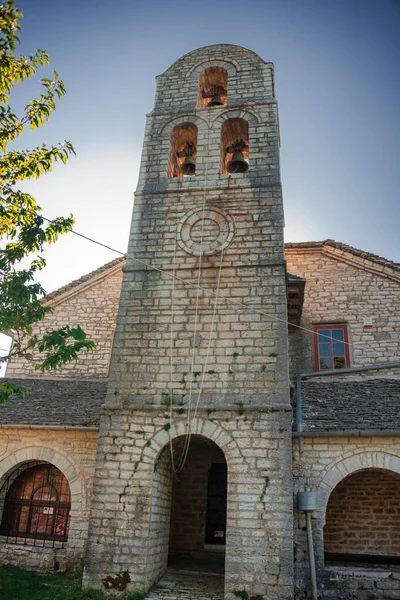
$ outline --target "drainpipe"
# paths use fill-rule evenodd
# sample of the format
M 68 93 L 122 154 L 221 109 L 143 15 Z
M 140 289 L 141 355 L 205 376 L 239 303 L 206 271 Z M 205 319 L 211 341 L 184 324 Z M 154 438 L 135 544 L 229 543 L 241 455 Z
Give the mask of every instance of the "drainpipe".
M 318 600 L 316 573 L 312 528 L 312 511 L 317 508 L 317 492 L 313 492 L 310 488 L 305 488 L 304 492 L 298 492 L 297 497 L 297 503 L 298 509 L 306 513 L 306 518 L 307 540 L 309 561 L 311 585 L 312 596 L 312 600 Z
M 302 378 L 330 376 L 338 376 L 344 374 L 383 369 L 396 368 L 400 368 L 400 362 L 393 363 L 384 363 L 375 365 L 363 366 L 342 369 L 303 373 L 297 375 L 297 388 L 296 411 L 296 436 L 299 440 L 299 454 L 302 454 L 303 450 L 303 437 L 302 406 L 301 384 Z

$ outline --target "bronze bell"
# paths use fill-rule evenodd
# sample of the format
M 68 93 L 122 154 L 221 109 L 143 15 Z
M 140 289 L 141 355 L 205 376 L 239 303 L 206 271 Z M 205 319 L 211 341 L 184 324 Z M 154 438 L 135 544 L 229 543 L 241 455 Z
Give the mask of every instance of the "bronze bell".
M 202 91 L 202 97 L 205 98 L 211 98 L 210 102 L 206 105 L 208 107 L 225 105 L 221 97 L 222 94 L 226 93 L 226 91 L 223 87 L 219 86 L 213 86 L 208 92 Z
M 231 159 L 226 166 L 228 173 L 232 174 L 235 173 L 244 173 L 248 171 L 249 167 L 248 163 L 244 157 L 243 150 L 249 148 L 243 140 L 237 140 L 233 144 L 226 149 L 226 152 L 233 154 Z
M 206 105 L 208 106 L 206 107 L 219 106 L 224 104 L 219 93 L 215 93 L 212 97 L 210 102 Z
M 196 153 L 196 146 L 192 143 L 187 143 L 181 152 L 177 152 L 177 157 L 185 157 L 183 162 L 179 168 L 181 174 L 186 175 L 194 175 L 196 168 L 196 164 L 194 156 Z
M 194 157 L 191 155 L 187 155 L 185 158 L 184 162 L 180 165 L 180 172 L 184 175 L 193 175 L 195 174 L 196 166 Z

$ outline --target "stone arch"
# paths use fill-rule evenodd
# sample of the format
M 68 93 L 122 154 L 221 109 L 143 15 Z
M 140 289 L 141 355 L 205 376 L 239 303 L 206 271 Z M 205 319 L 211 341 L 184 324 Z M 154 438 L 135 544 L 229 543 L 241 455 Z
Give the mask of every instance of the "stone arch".
M 57 451 L 51 448 L 40 446 L 27 447 L 16 451 L 0 461 L 0 490 L 7 476 L 21 463 L 28 463 L 32 461 L 44 461 L 54 465 L 64 474 L 68 481 L 71 493 L 71 516 L 73 518 L 81 514 L 85 505 L 85 491 L 75 462 L 70 458 L 64 456 Z
M 345 456 L 327 466 L 317 482 L 318 500 L 317 510 L 313 514 L 313 526 L 315 550 L 317 569 L 322 573 L 325 565 L 324 558 L 324 529 L 326 518 L 326 512 L 330 496 L 335 487 L 348 476 L 367 469 L 378 469 L 390 471 L 400 474 L 400 457 L 394 455 L 383 451 L 379 448 L 371 448 L 367 451 L 363 451 L 349 453 Z
M 218 424 L 202 418 L 196 418 L 192 426 L 192 434 L 202 436 L 211 440 L 220 448 L 224 455 L 228 466 L 228 471 L 234 468 L 233 462 L 238 458 L 241 457 L 243 461 L 248 462 L 242 455 L 234 437 L 222 427 Z M 172 425 L 170 431 L 166 431 L 162 429 L 155 434 L 151 441 L 151 445 L 144 448 L 143 455 L 145 462 L 154 464 L 159 454 L 168 443 L 176 438 L 187 434 L 186 420 L 182 420 Z
M 230 58 L 218 59 L 210 59 L 206 58 L 201 60 L 197 63 L 190 69 L 187 71 L 186 78 L 192 77 L 197 79 L 201 73 L 207 69 L 213 67 L 220 67 L 224 68 L 227 72 L 229 77 L 234 76 L 238 72 L 242 70 L 239 64 L 236 60 Z
M 234 459 L 236 442 L 222 427 L 199 418 L 195 420 L 192 429 L 192 441 L 186 460 L 185 466 L 176 479 L 173 472 L 170 451 L 170 431 L 173 443 L 178 442 L 182 451 L 186 433 L 186 418 L 181 421 L 169 431 L 161 430 L 152 438 L 151 445 L 145 448 L 143 461 L 151 471 L 151 488 L 149 504 L 150 519 L 147 578 L 146 586 L 150 587 L 165 571 L 170 553 L 186 551 L 190 552 L 202 548 L 207 530 L 205 504 L 207 496 L 207 473 L 211 466 L 210 455 L 216 455 L 225 466 L 226 517 L 227 521 L 223 531 L 229 532 L 232 527 L 232 518 L 228 517 L 233 510 L 232 503 L 228 504 L 230 495 L 234 493 L 235 484 L 230 479 L 230 473 L 235 471 Z M 185 515 L 187 511 L 187 500 L 193 493 L 193 486 L 198 484 L 199 476 L 203 482 L 196 494 L 196 506 L 193 510 L 196 516 L 194 521 L 195 527 L 190 536 L 190 540 L 186 539 L 181 547 L 180 535 L 183 517 L 179 517 L 179 507 L 183 501 Z M 176 485 L 186 485 L 189 480 L 189 487 L 176 490 Z M 196 465 L 193 471 L 193 459 Z
M 391 471 L 400 475 L 400 457 L 389 453 L 377 450 L 378 451 L 369 451 L 360 453 L 344 458 L 333 465 L 327 470 L 320 482 L 320 488 L 318 500 L 320 515 L 323 522 L 325 523 L 326 511 L 330 495 L 335 487 L 345 478 L 354 473 L 367 469 L 378 469 Z
M 198 130 L 208 127 L 208 123 L 206 119 L 198 115 L 186 114 L 183 113 L 178 116 L 172 118 L 162 123 L 162 124 L 158 131 L 158 135 L 170 135 L 175 126 L 185 123 L 191 123 L 197 126 Z
M 247 108 L 243 108 L 237 109 L 231 108 L 233 109 L 227 109 L 222 112 L 215 117 L 211 124 L 211 127 L 214 127 L 218 124 L 222 125 L 222 123 L 229 119 L 238 118 L 246 120 L 250 125 L 255 126 L 261 122 L 259 115 L 254 111 Z

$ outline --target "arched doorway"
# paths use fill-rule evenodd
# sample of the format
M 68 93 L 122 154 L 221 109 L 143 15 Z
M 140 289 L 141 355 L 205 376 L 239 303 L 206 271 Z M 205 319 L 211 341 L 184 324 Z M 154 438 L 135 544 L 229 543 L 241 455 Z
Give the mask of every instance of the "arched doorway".
M 176 468 L 184 451 L 186 436 L 177 437 L 172 441 L 173 462 L 169 443 L 165 446 L 157 458 L 154 467 L 150 541 L 153 568 L 152 580 L 158 579 L 164 572 L 167 566 L 174 571 L 204 573 L 218 588 L 219 592 L 223 592 L 223 578 L 225 563 L 226 517 L 227 495 L 227 464 L 223 452 L 215 443 L 201 435 L 192 435 L 184 466 L 177 474 L 172 467 L 172 461 Z
M 385 564 L 400 564 L 400 475 L 387 470 L 379 469 L 365 469 L 350 475 L 337 484 L 330 496 L 327 507 L 324 531 L 324 554 L 326 563 L 336 563 L 340 562 L 358 564 L 366 563 Z
M 223 452 L 211 441 L 199 436 L 192 436 L 187 458 L 184 467 L 181 472 L 174 476 L 173 483 L 171 511 L 171 522 L 169 546 L 169 563 L 175 565 L 192 565 L 198 569 L 200 565 L 208 569 L 223 572 L 226 534 L 227 465 Z M 184 438 L 177 438 L 173 445 L 175 455 L 180 456 Z

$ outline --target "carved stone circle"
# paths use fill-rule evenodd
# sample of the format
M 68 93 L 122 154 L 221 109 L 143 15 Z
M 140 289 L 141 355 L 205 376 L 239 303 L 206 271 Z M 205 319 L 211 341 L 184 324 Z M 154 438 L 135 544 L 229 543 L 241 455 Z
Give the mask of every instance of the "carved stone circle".
M 204 210 L 200 208 L 193 211 L 185 215 L 180 219 L 177 230 L 177 240 L 180 247 L 189 254 L 199 256 L 200 254 L 211 255 L 220 252 L 228 247 L 233 238 L 234 232 L 234 226 L 233 219 L 226 213 L 218 208 L 210 208 Z M 200 223 L 202 219 L 214 222 L 219 230 L 214 240 L 207 239 L 203 239 L 203 243 L 193 238 L 192 233 L 195 226 Z

